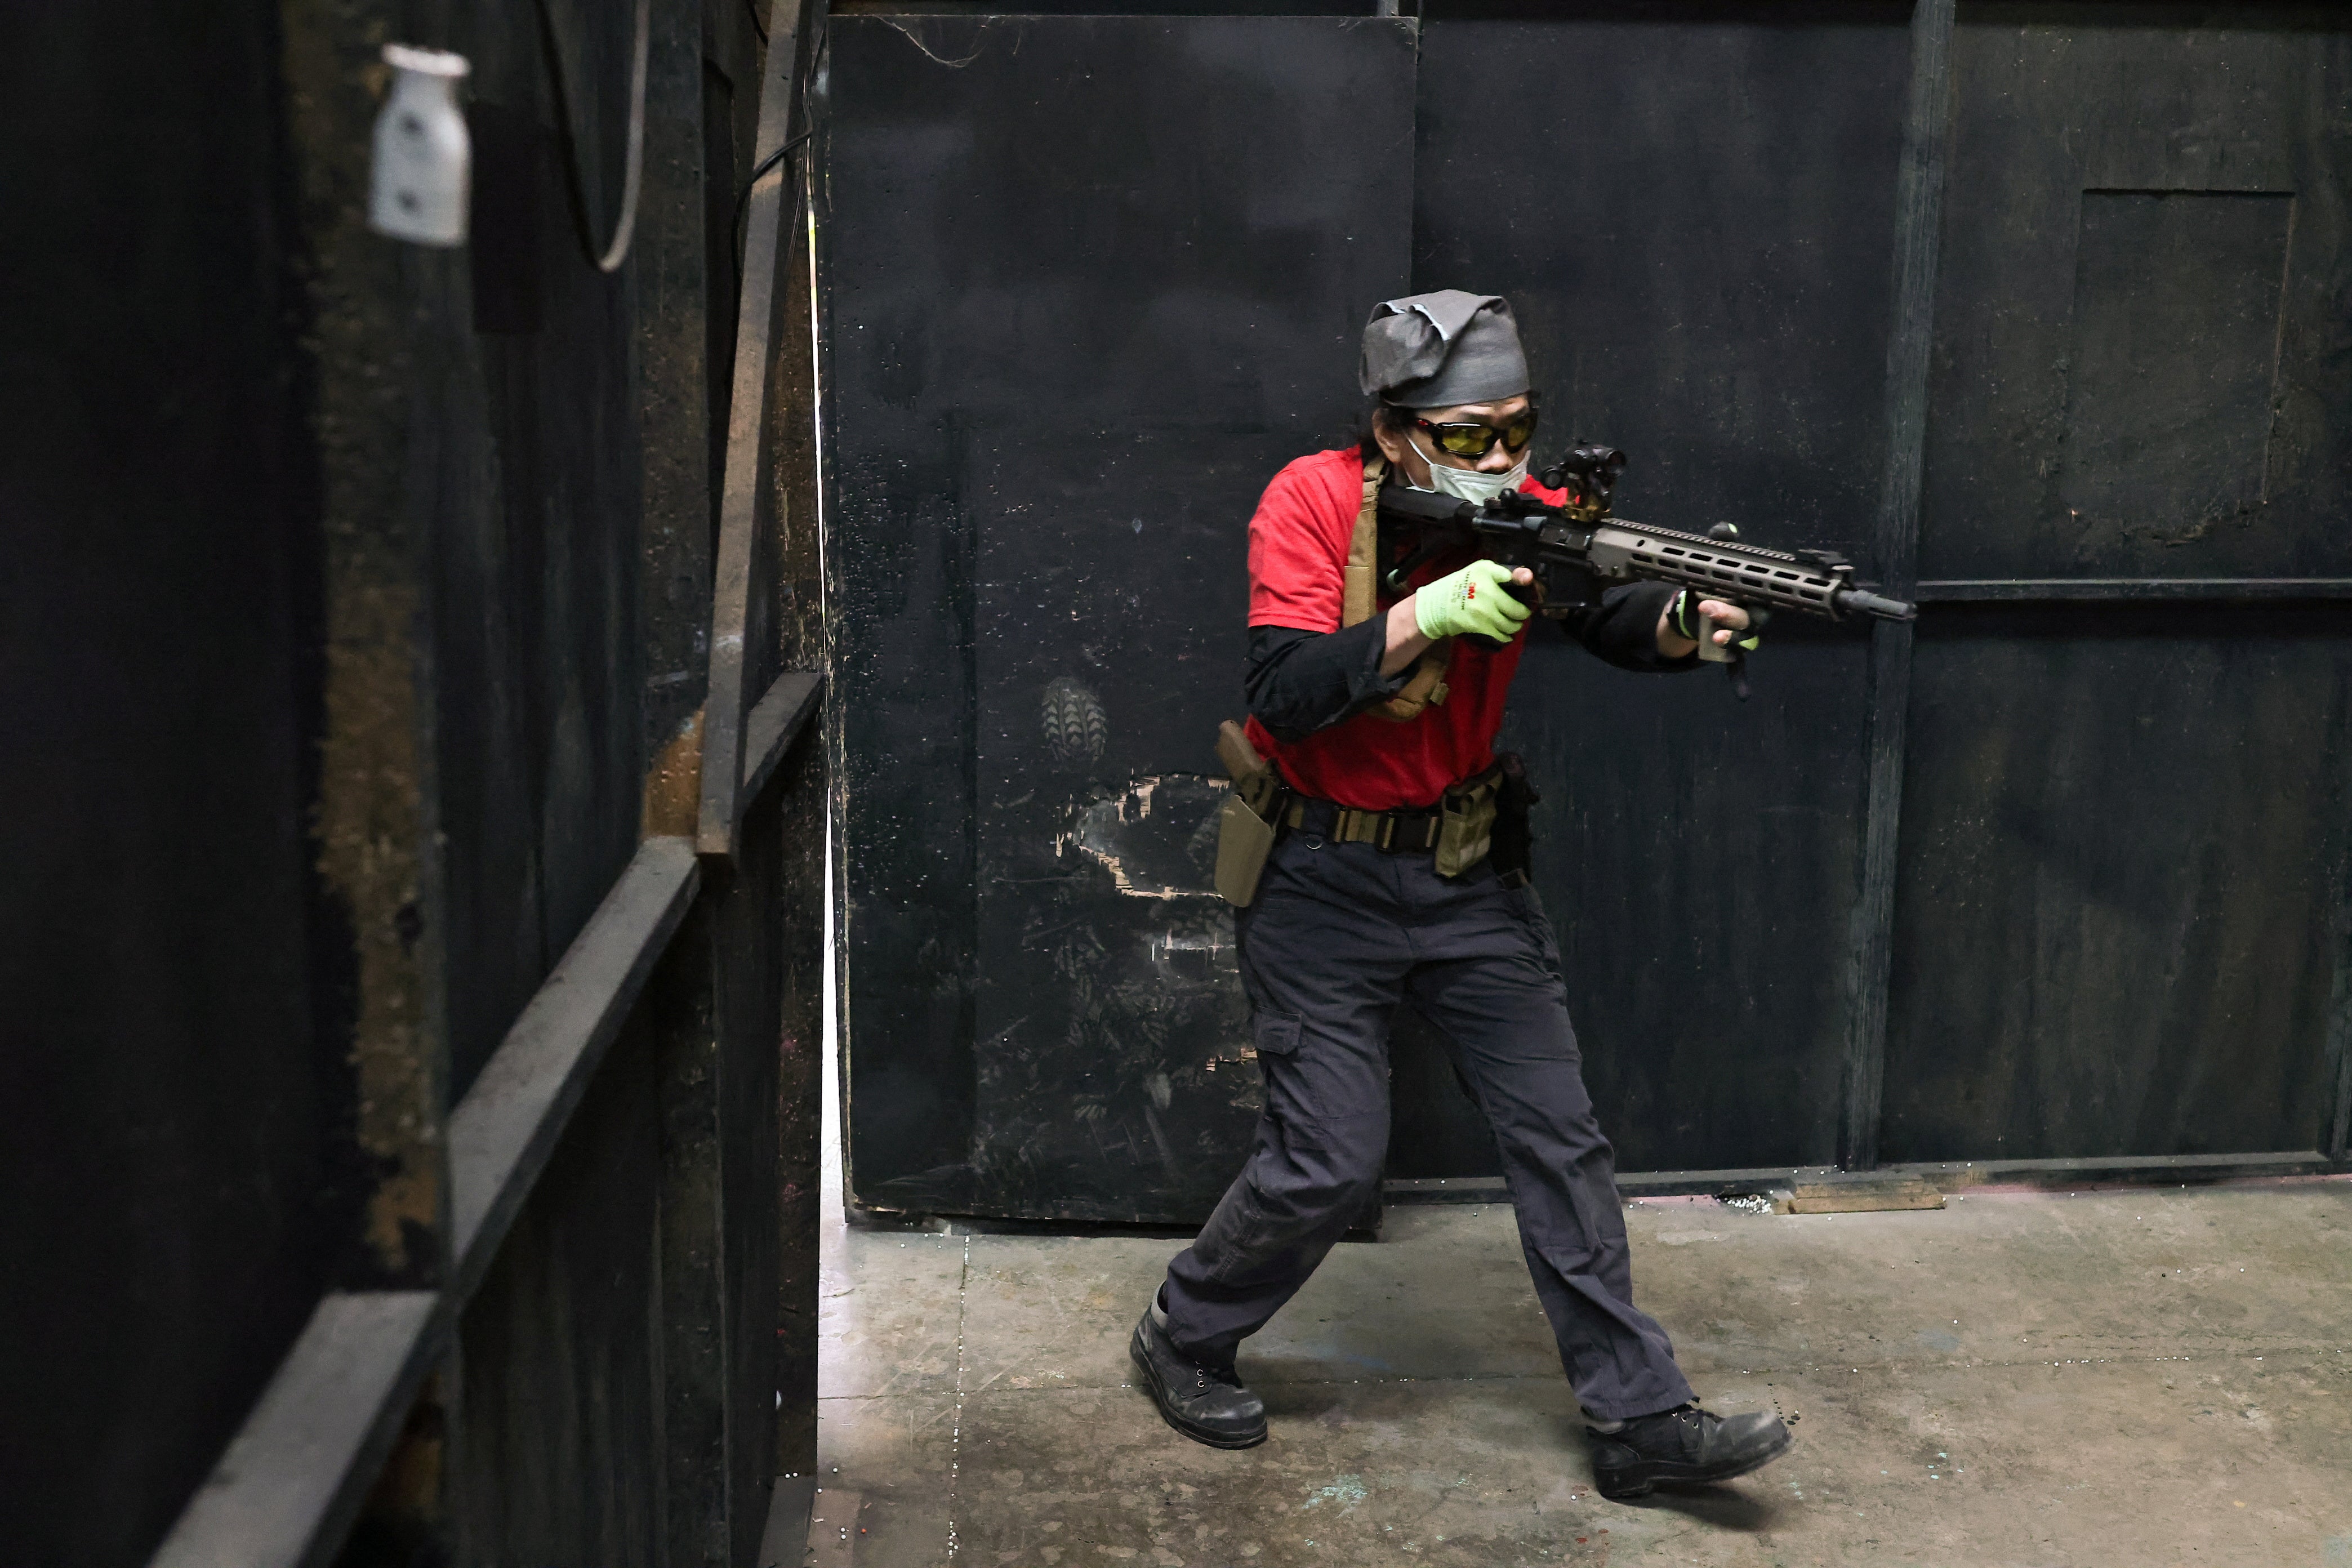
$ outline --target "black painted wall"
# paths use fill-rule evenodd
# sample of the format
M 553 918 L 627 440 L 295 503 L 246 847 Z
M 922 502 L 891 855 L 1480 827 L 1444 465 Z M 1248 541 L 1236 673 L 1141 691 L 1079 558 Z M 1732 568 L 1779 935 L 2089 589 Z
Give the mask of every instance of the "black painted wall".
M 1888 1035 L 1884 1154 L 1893 1160 L 2325 1148 L 2335 1092 L 2325 1049 L 2340 1019 L 2346 755 L 2347 606 L 2052 605 L 1942 607 L 1923 623 L 1914 680 Z M 1963 7 L 1954 34 L 1949 181 L 1932 361 L 1920 571 L 1923 579 L 2322 577 L 2352 573 L 2352 536 L 2343 528 L 2352 459 L 2352 169 L 2340 127 L 2352 100 L 2352 40 L 2340 12 L 2252 8 L 2158 14 L 2149 27 L 2131 7 Z
M 1731 521 L 1753 542 L 1842 549 L 1870 573 L 1866 529 L 1885 461 L 1883 405 L 1891 297 L 1893 189 L 1908 67 L 1907 5 L 1601 11 L 1544 23 L 1432 19 L 1421 47 L 1414 288 L 1468 287 L 1507 294 L 1521 319 L 1553 450 L 1573 435 L 1628 451 L 1618 511 L 1682 528 Z M 1617 671 L 1558 641 L 1531 646 L 1515 686 L 1505 744 L 1523 752 L 1548 795 L 1538 818 L 1538 884 L 1559 933 L 1591 1089 L 1624 1169 L 1726 1168 L 1833 1162 L 1845 1017 L 1843 940 L 1858 876 L 1864 645 L 1853 634 L 1780 619 L 1745 705 L 1711 669 L 1668 680 Z M 1397 1061 L 1427 1092 L 1400 1096 L 1392 1174 L 1437 1177 L 1496 1169 L 1481 1121 L 1415 1028 Z M 1521 159 L 1496 159 L 1484 103 L 1493 95 L 1524 105 Z
M 1243 526 L 1263 479 L 1346 419 L 1355 331 L 1372 301 L 1403 290 L 1466 286 L 1512 296 L 1546 401 L 1546 439 L 1602 438 L 1633 455 L 1617 505 L 1626 515 L 1874 557 L 1901 452 L 1890 429 L 1899 187 L 1919 18 L 1910 4 L 1424 5 L 1419 23 L 864 16 L 840 25 L 834 62 L 833 563 L 840 621 L 852 1192 L 875 1205 L 1037 1215 L 1198 1219 L 1235 1163 L 1252 1108 L 1223 910 L 1204 901 L 1205 716 L 1237 711 Z M 1784 1167 L 1838 1159 L 1866 973 L 1865 782 L 1874 701 L 1906 714 L 1879 1160 L 2223 1152 L 2326 1147 L 2342 1015 L 2345 610 L 2316 602 L 2230 607 L 2228 579 L 2347 574 L 2342 492 L 2352 467 L 2342 121 L 2352 90 L 2341 20 L 2318 8 L 1962 6 L 1927 121 L 1948 124 L 1929 365 L 1920 579 L 2102 579 L 2092 598 L 1929 607 L 1901 691 L 1874 691 L 1867 635 L 1780 620 L 1744 706 L 1711 671 L 1671 681 L 1620 674 L 1562 647 L 1530 650 L 1506 731 L 1546 786 L 1536 851 L 1602 1119 L 1628 1170 Z M 1491 1172 L 1492 1149 L 1424 1026 L 1399 1019 L 1392 1176 Z M 1327 145 L 1287 120 L 1328 106 L 1327 59 L 1404 37 L 1411 132 Z M 1255 45 L 1291 74 L 1245 98 L 1188 73 Z M 1218 289 L 1286 303 L 1290 318 L 1209 312 L 1195 250 L 1214 239 Z M 1324 258 L 1403 235 L 1405 266 L 1332 271 Z M 2152 577 L 2195 579 L 2171 610 L 2104 602 Z M 1279 213 L 1264 181 L 1319 174 Z M 1214 347 L 1161 342 L 1177 321 Z
M 2343 760 L 2352 617 L 2340 606 L 2137 606 L 2069 610 L 1967 605 L 1937 615 L 1921 638 L 1914 686 L 1885 1131 L 1890 1159 L 2228 1152 L 2323 1148 L 2333 1085 L 2323 1082 L 2347 810 Z

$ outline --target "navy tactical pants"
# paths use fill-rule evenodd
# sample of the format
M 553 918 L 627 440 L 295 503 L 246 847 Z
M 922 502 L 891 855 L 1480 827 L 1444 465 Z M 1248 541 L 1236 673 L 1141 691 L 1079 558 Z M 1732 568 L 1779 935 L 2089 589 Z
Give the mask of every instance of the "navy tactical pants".
M 1610 1145 L 1601 1132 L 1583 1083 L 1554 937 L 1532 889 L 1506 889 L 1485 863 L 1454 881 L 1437 877 L 1430 854 L 1388 854 L 1369 844 L 1334 844 L 1314 831 L 1291 831 L 1275 848 L 1255 904 L 1238 914 L 1240 962 L 1266 1096 L 1255 1152 L 1194 1243 L 1171 1263 L 1163 1296 L 1173 1342 L 1200 1365 L 1230 1367 L 1237 1346 L 1294 1295 L 1378 1188 L 1390 1128 L 1388 1042 L 1391 1016 L 1404 1001 L 1439 1027 L 1496 1136 L 1529 1269 L 1580 1403 L 1598 1418 L 1617 1419 L 1664 1410 L 1692 1397 L 1664 1329 L 1633 1305 L 1628 1247 Z

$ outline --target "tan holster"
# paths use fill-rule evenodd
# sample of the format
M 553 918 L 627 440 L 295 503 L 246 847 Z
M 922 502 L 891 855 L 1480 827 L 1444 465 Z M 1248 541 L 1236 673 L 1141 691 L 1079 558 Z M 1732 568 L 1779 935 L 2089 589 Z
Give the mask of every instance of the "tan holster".
M 1214 882 L 1218 893 L 1237 909 L 1253 902 L 1265 865 L 1271 853 L 1276 836 L 1275 818 L 1284 792 L 1279 771 L 1259 755 L 1239 723 L 1229 720 L 1220 724 L 1216 750 L 1234 786 L 1220 809 Z
M 1385 459 L 1376 458 L 1365 462 L 1361 505 L 1351 537 L 1343 579 L 1342 628 L 1351 627 L 1371 618 L 1378 610 L 1379 563 L 1377 511 L 1379 490 L 1385 473 Z M 1419 658 L 1414 672 L 1399 693 L 1367 710 L 1393 722 L 1404 722 L 1417 717 L 1428 706 L 1444 704 L 1449 692 L 1445 679 L 1453 650 L 1450 637 L 1435 643 Z

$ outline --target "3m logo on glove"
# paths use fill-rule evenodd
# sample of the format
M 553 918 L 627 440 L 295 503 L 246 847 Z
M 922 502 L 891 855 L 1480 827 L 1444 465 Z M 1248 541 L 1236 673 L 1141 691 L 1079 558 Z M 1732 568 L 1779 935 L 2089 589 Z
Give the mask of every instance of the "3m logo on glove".
M 1438 578 L 1420 590 L 1414 596 L 1415 618 L 1421 633 L 1433 640 L 1461 634 L 1475 635 L 1497 643 L 1509 641 L 1532 611 L 1508 591 L 1512 570 L 1490 560 L 1476 560 L 1455 573 Z M 1480 589 L 1487 590 L 1485 599 L 1480 597 Z

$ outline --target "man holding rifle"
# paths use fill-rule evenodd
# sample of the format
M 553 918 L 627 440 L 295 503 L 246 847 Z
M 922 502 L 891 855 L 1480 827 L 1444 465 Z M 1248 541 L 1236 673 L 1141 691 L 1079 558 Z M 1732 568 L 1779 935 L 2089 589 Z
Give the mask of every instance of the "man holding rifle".
M 1195 1242 L 1176 1257 L 1130 1347 L 1163 1416 L 1181 1433 L 1213 1447 L 1249 1447 L 1267 1435 L 1263 1405 L 1236 1375 L 1235 1348 L 1289 1300 L 1378 1190 L 1389 1131 L 1388 1033 L 1393 1009 L 1408 1002 L 1437 1026 L 1496 1140 L 1533 1279 L 1594 1440 L 1595 1479 L 1605 1497 L 1638 1497 L 1661 1481 L 1714 1481 L 1755 1470 L 1788 1448 L 1790 1434 L 1769 1414 L 1722 1416 L 1698 1407 L 1662 1327 L 1635 1306 L 1613 1158 L 1585 1089 L 1553 933 L 1527 878 L 1524 778 L 1492 750 L 1536 595 L 1536 572 L 1477 557 L 1473 539 L 1424 556 L 1402 583 L 1385 581 L 1402 555 L 1381 541 L 1375 513 L 1384 484 L 1433 513 L 1471 513 L 1514 491 L 1558 508 L 1577 499 L 1527 477 L 1538 415 L 1513 315 L 1502 299 L 1451 290 L 1392 300 L 1376 309 L 1363 338 L 1362 389 L 1379 401 L 1364 441 L 1293 461 L 1270 484 L 1251 523 L 1246 735 L 1228 725 L 1223 749 L 1236 783 L 1221 826 L 1219 889 L 1237 904 L 1240 961 L 1266 1099 L 1255 1152 Z M 1582 579 L 1584 602 L 1549 608 L 1591 652 L 1628 670 L 1693 669 L 1706 638 L 1722 658 L 1754 642 L 1741 605 L 1665 582 Z

